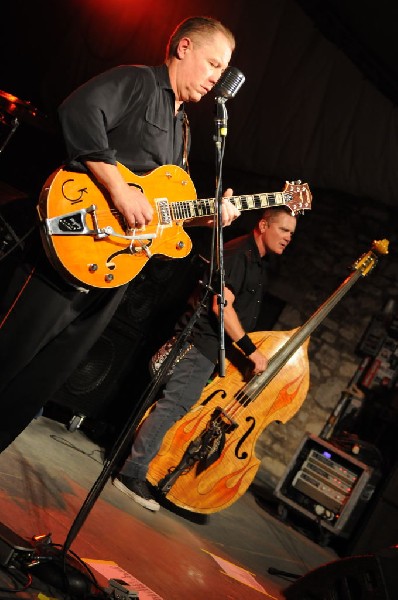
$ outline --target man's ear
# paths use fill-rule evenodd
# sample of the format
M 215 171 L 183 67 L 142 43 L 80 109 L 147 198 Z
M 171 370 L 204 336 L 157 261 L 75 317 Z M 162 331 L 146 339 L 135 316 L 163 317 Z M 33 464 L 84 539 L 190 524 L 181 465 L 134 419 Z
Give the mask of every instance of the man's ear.
M 186 37 L 184 37 L 179 41 L 176 52 L 177 58 L 182 59 L 183 59 L 187 52 L 188 51 L 190 50 L 192 46 L 192 42 L 190 38 Z
M 259 229 L 261 233 L 265 231 L 268 227 L 268 221 L 265 219 L 261 219 L 259 222 Z

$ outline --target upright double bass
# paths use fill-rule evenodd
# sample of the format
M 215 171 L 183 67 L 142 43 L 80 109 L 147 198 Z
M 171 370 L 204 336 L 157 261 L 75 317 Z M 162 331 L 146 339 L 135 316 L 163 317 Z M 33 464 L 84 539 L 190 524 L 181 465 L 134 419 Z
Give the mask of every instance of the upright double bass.
M 379 255 L 388 254 L 388 240 L 374 241 L 370 251 L 359 258 L 352 266 L 352 271 L 326 302 L 322 304 L 302 327 L 286 332 L 276 331 L 251 333 L 250 337 L 257 347 L 267 356 L 271 356 L 266 371 L 259 375 L 245 377 L 250 363 L 239 351 L 233 348 L 227 358 L 225 378 L 216 377 L 205 388 L 200 398 L 186 415 L 171 427 L 164 438 L 160 450 L 150 464 L 147 479 L 159 488 L 173 504 L 187 510 L 199 513 L 212 513 L 226 508 L 243 495 L 253 480 L 260 464 L 255 454 L 255 447 L 258 437 L 272 421 L 286 423 L 302 406 L 309 388 L 309 366 L 307 353 L 310 335 L 360 277 L 368 274 L 376 264 Z

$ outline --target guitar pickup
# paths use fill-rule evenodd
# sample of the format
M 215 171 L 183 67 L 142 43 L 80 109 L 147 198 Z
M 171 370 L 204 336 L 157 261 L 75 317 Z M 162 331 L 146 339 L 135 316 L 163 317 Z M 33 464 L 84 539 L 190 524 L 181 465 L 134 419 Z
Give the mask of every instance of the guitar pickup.
M 172 226 L 172 217 L 169 203 L 167 198 L 157 198 L 155 200 L 157 208 L 158 214 L 159 224 L 162 226 Z
M 44 223 L 48 234 L 51 235 L 89 235 L 94 236 L 97 238 L 103 238 L 109 235 L 104 229 L 99 229 L 95 213 L 96 207 L 95 205 L 90 205 L 89 207 L 59 216 L 45 219 Z M 95 229 L 90 229 L 87 224 L 86 220 L 87 214 L 91 215 Z

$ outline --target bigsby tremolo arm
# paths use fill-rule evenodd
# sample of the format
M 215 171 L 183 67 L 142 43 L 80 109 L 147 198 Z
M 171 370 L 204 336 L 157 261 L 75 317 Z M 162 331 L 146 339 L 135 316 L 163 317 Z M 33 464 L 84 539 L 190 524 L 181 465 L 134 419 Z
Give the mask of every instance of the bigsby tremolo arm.
M 68 213 L 55 217 L 45 219 L 44 222 L 48 235 L 81 235 L 92 236 L 98 239 L 102 239 L 111 236 L 119 237 L 128 240 L 145 240 L 157 238 L 155 233 L 136 233 L 134 232 L 130 235 L 121 234 L 116 232 L 111 226 L 99 227 L 96 214 L 96 205 L 90 205 L 89 207 Z M 94 228 L 90 228 L 87 224 L 87 215 L 90 213 Z

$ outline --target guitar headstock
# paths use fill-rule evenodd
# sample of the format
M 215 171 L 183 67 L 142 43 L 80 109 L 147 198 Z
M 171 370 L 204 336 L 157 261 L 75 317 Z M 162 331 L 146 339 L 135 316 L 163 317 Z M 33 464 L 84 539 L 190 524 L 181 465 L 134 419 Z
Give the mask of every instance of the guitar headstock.
M 286 198 L 285 206 L 287 206 L 294 216 L 306 210 L 311 209 L 312 194 L 307 183 L 303 183 L 300 180 L 292 182 L 286 181 L 283 193 Z

